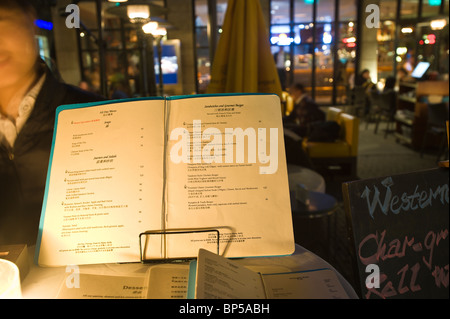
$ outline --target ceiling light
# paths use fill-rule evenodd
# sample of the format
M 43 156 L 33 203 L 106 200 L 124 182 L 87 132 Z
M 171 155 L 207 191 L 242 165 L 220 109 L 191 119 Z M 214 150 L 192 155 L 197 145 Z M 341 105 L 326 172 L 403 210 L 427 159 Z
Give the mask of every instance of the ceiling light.
M 153 34 L 156 29 L 157 31 L 158 26 L 158 22 L 154 21 L 151 21 L 142 26 L 143 31 L 147 34 Z
M 127 14 L 131 22 L 145 22 L 150 16 L 150 10 L 148 5 L 128 5 L 127 8 Z
M 445 19 L 438 19 L 440 20 L 435 20 L 431 21 L 430 25 L 432 30 L 441 30 L 446 26 L 447 22 Z

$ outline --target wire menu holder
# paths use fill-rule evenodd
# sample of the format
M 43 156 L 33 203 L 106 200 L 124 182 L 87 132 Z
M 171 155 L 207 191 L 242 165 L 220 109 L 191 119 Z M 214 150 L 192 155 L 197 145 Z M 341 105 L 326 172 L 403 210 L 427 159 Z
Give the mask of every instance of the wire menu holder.
M 161 262 L 182 262 L 197 258 L 199 248 L 206 249 L 220 255 L 220 247 L 221 237 L 219 229 L 215 228 L 202 228 L 200 229 L 177 229 L 155 230 L 150 230 L 139 234 L 140 259 L 142 263 Z M 223 250 L 224 254 L 233 237 L 229 237 Z M 176 243 L 174 241 L 175 236 L 177 236 Z M 211 250 L 211 245 L 215 246 Z

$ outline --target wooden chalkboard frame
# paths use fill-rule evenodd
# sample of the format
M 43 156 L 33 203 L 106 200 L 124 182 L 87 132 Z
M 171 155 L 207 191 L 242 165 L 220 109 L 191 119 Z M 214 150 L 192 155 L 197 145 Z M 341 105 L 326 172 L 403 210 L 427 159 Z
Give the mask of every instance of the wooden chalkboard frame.
M 393 298 L 412 299 L 416 298 L 427 299 L 449 298 L 448 278 L 449 274 L 449 237 L 448 233 L 449 221 L 449 172 L 446 167 L 343 183 L 342 187 L 349 237 L 354 249 L 353 267 L 357 289 L 361 298 Z M 367 289 L 365 279 L 377 273 L 375 268 L 365 269 L 369 264 L 378 267 L 380 288 Z

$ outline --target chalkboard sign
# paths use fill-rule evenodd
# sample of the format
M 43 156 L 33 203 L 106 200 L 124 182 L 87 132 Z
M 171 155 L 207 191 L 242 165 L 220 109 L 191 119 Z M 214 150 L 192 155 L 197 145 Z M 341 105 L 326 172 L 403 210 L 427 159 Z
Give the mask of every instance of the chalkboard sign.
M 350 236 L 354 244 L 357 279 L 361 289 L 360 294 L 362 298 L 449 298 L 449 171 L 444 167 L 411 173 L 345 183 L 342 185 Z

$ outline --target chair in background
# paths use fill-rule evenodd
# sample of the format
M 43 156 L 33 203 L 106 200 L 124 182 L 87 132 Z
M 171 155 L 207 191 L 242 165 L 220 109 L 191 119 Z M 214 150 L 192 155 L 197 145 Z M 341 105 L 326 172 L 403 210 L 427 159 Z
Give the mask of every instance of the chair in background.
M 340 136 L 335 142 L 319 142 L 309 141 L 308 138 L 304 138 L 302 142 L 302 147 L 312 161 L 314 168 L 320 172 L 328 173 L 330 167 L 340 167 L 341 169 L 347 176 L 356 177 L 357 173 L 357 160 L 359 137 L 359 118 L 345 113 L 340 113 L 336 121 L 340 126 Z
M 294 107 L 294 102 L 292 97 L 288 92 L 284 91 L 282 93 L 282 102 L 283 108 L 282 106 L 283 115 L 289 115 L 292 111 Z
M 329 121 L 338 121 L 339 115 L 344 112 L 343 111 L 342 109 L 335 107 L 328 107 L 325 113 L 326 113 L 326 120 Z
M 446 133 L 447 131 L 446 126 L 446 122 L 449 118 L 449 102 L 443 102 L 435 104 L 427 103 L 427 122 L 426 129 L 424 134 L 423 139 L 421 150 L 421 157 L 422 157 L 430 135 L 441 136 L 441 140 L 439 144 L 439 148 L 437 158 L 438 161 L 444 152 L 446 144 Z
M 368 108 L 367 112 L 363 117 L 363 119 L 366 123 L 365 129 L 367 130 L 370 123 L 372 123 L 376 122 L 379 113 L 381 108 L 381 93 L 375 92 L 371 92 L 367 95 L 368 103 Z
M 358 116 L 359 117 L 364 115 L 366 104 L 367 99 L 366 88 L 365 88 L 361 86 L 355 86 L 353 90 L 352 101 L 352 115 Z
M 380 122 L 384 120 L 386 121 L 385 138 L 387 138 L 388 134 L 394 132 L 394 129 L 390 127 L 395 125 L 395 121 L 396 105 L 397 93 L 393 90 L 389 90 L 391 91 L 383 92 L 378 94 L 377 104 L 377 109 L 375 113 L 375 126 L 374 133 L 377 134 Z

